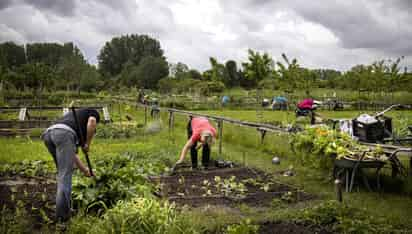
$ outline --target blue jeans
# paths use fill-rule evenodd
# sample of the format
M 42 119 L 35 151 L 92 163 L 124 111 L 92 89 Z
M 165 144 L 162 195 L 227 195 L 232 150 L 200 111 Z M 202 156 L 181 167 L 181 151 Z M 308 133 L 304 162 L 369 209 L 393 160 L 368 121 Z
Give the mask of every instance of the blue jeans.
M 56 164 L 57 170 L 57 183 L 56 206 L 56 216 L 57 220 L 62 220 L 64 221 L 70 219 L 70 206 L 72 186 L 72 179 L 74 159 L 76 152 L 76 136 L 71 132 L 65 129 L 52 129 L 44 133 L 42 137 L 48 150 L 51 154 Z

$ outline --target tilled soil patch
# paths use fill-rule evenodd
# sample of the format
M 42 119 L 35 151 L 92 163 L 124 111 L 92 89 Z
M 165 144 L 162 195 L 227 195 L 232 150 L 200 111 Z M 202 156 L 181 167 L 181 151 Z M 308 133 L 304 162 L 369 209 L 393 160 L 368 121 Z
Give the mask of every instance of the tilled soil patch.
M 154 177 L 149 178 L 156 184 L 158 190 L 157 195 L 181 205 L 188 205 L 194 207 L 200 207 L 208 205 L 217 205 L 234 206 L 241 203 L 256 207 L 270 206 L 271 202 L 275 199 L 279 199 L 288 202 L 295 202 L 302 201 L 314 198 L 314 196 L 288 185 L 277 182 L 270 176 L 260 171 L 244 167 L 228 168 L 223 169 L 215 168 L 204 171 L 180 171 L 173 175 Z
M 21 209 L 18 204 L 22 204 L 26 212 L 33 221 L 33 229 L 39 229 L 43 224 L 52 222 L 55 211 L 55 205 L 56 183 L 53 179 L 45 177 L 37 177 L 35 178 L 16 176 L 6 177 L 0 178 L 0 208 L 6 207 L 12 210 Z

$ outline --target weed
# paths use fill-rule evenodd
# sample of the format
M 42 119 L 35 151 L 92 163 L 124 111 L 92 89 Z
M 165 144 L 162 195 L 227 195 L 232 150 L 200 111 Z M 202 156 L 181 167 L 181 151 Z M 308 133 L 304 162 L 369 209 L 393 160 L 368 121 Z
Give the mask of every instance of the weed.
M 225 233 L 228 234 L 256 234 L 258 231 L 259 227 L 260 226 L 251 224 L 251 220 L 250 219 L 246 219 L 241 222 L 242 223 L 230 225 L 227 228 Z

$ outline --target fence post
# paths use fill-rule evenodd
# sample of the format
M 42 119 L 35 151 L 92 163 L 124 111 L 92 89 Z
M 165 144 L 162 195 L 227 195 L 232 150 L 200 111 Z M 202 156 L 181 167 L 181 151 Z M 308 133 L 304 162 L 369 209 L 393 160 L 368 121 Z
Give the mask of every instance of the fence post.
M 173 129 L 174 121 L 173 111 L 169 110 L 169 131 L 171 131 Z
M 223 156 L 222 155 L 222 139 L 223 133 L 222 135 L 223 127 L 223 120 L 219 120 L 218 122 L 218 126 L 219 142 L 219 157 Z
M 342 193 L 341 180 L 337 179 L 334 181 L 336 193 L 337 199 L 340 203 L 341 202 L 343 201 Z
M 262 129 L 258 129 L 259 133 L 260 131 L 261 136 L 260 141 L 261 139 L 261 144 L 265 143 L 264 142 L 264 139 L 266 135 L 266 130 Z

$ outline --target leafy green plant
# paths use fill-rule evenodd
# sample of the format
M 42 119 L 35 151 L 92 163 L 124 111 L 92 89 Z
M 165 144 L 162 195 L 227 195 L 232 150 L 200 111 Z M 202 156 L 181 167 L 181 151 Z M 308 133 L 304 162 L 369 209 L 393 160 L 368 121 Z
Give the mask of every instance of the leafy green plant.
M 105 125 L 99 126 L 98 131 L 97 129 L 96 137 L 106 139 L 128 138 L 130 138 L 141 135 L 144 131 L 140 128 L 132 126 L 125 126 L 123 127 L 117 126 L 113 124 L 109 124 Z
M 241 222 L 242 223 L 230 225 L 227 228 L 225 233 L 228 234 L 254 234 L 258 233 L 259 226 L 258 225 L 254 225 L 252 224 L 250 219 L 246 219 Z
M 164 170 L 165 166 L 164 162 L 161 157 L 156 157 L 150 154 L 131 152 L 127 152 L 123 154 L 107 157 L 103 157 L 95 161 L 96 180 L 94 180 L 81 176 L 77 176 L 73 178 L 73 204 L 77 207 L 86 207 L 88 211 L 96 211 L 100 213 L 101 209 L 105 210 L 108 207 L 112 207 L 118 200 L 127 200 L 138 195 L 152 197 L 152 192 L 155 188 L 147 179 L 149 175 L 159 174 Z
M 220 176 L 216 176 L 215 175 L 214 180 L 216 182 L 215 186 L 218 192 L 222 192 L 225 196 L 233 196 L 237 198 L 244 198 L 247 191 L 247 189 L 245 185 L 241 182 L 236 182 L 236 178 L 235 176 L 231 176 L 230 178 L 222 180 Z
M 1 208 L 0 213 L 0 233 L 8 234 L 15 233 L 26 233 L 28 227 L 30 222 L 31 221 L 27 219 L 27 213 L 24 208 L 24 204 L 20 202 L 18 202 L 17 201 L 15 210 L 10 209 L 5 206 L 5 205 Z
M 176 209 L 174 204 L 171 204 L 167 202 L 160 202 L 153 199 L 141 197 L 136 197 L 128 201 L 119 201 L 116 206 L 109 210 L 104 214 L 102 219 L 91 225 L 87 231 L 89 233 L 143 233 L 153 234 L 170 233 L 197 233 L 197 230 L 190 224 L 188 220 L 184 219 Z M 82 228 L 74 226 L 75 229 Z
M 369 150 L 368 148 L 357 143 L 350 138 L 350 136 L 345 133 L 330 129 L 324 125 L 320 127 L 308 127 L 302 132 L 295 134 L 291 140 L 292 149 L 297 153 L 301 152 L 301 156 L 300 160 L 303 162 L 309 163 L 318 168 L 327 169 L 331 167 L 334 158 L 339 159 L 346 157 L 355 159 L 359 159 L 364 152 L 365 154 L 365 159 L 382 160 L 387 160 L 387 158 L 380 147 L 378 147 L 373 151 Z
M 46 176 L 50 174 L 54 171 L 54 166 L 50 163 L 45 161 L 39 160 L 32 161 L 26 160 L 20 161 L 22 162 L 11 164 L 6 164 L 0 165 L 0 175 L 2 176 L 6 174 L 30 176 L 32 177 L 37 176 Z
M 299 214 L 299 219 L 307 220 L 321 226 L 328 226 L 338 233 L 396 233 L 400 230 L 398 230 L 384 219 L 380 217 L 374 217 L 367 213 L 366 209 L 358 208 L 332 200 L 330 201 L 323 202 L 313 207 L 307 208 Z

